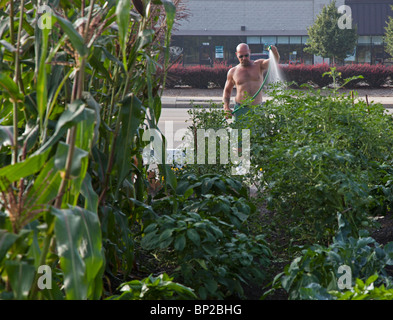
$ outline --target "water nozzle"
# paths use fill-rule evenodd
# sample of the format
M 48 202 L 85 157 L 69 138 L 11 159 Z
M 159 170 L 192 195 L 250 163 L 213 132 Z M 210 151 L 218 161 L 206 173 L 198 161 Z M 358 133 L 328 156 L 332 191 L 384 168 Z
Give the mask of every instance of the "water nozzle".
M 268 46 L 268 51 L 272 50 L 271 49 L 271 45 Z

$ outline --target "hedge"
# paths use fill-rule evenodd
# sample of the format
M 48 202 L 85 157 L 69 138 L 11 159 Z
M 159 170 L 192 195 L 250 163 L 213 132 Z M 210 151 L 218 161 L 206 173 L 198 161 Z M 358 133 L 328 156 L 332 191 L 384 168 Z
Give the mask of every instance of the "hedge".
M 210 86 L 217 86 L 223 88 L 225 84 L 228 70 L 231 68 L 223 64 L 216 64 L 212 67 L 205 65 L 186 67 L 181 66 L 180 64 L 176 64 L 170 68 L 167 74 L 166 87 L 168 88 L 172 88 L 176 86 L 189 86 L 193 88 L 200 88 L 202 89 L 207 88 Z
M 188 86 L 194 88 L 202 88 L 215 87 L 224 88 L 228 70 L 232 67 L 224 64 L 216 64 L 212 67 L 203 65 L 199 66 L 184 67 L 179 64 L 170 67 L 167 77 L 166 88 L 173 88 L 177 86 Z M 388 80 L 393 80 L 393 66 L 362 64 L 353 64 L 351 65 L 337 66 L 337 71 L 341 73 L 341 79 L 345 79 L 353 76 L 362 75 L 364 79 L 355 80 L 346 85 L 349 88 L 355 88 L 361 84 L 365 84 L 372 88 L 379 88 L 386 84 Z M 298 65 L 281 65 L 280 67 L 285 81 L 295 82 L 299 85 L 306 83 L 311 83 L 320 87 L 328 86 L 332 81 L 329 76 L 322 77 L 322 74 L 330 70 L 329 64 L 308 65 L 300 64 Z

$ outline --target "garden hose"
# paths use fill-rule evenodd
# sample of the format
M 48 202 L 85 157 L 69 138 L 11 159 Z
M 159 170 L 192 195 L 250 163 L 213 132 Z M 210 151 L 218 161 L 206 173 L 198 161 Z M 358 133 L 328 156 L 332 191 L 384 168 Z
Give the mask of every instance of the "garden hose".
M 270 69 L 271 64 L 269 63 L 267 72 L 264 80 L 262 84 L 259 89 L 252 98 L 252 100 L 254 100 L 260 92 L 264 86 L 267 80 L 269 75 Z M 244 107 L 244 105 L 239 105 L 237 108 L 236 107 L 232 113 L 233 114 L 237 112 L 237 111 Z M 271 46 L 269 46 L 268 48 L 269 52 L 271 50 Z

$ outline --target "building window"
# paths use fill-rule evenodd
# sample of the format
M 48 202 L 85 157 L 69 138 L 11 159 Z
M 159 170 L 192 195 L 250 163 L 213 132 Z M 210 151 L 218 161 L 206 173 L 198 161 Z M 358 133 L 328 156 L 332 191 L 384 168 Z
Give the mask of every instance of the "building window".
M 357 61 L 358 63 L 362 63 L 371 64 L 372 60 L 371 36 L 360 36 L 358 37 L 357 56 Z
M 289 44 L 289 37 L 287 36 L 278 36 L 277 39 L 277 44 Z
M 358 63 L 366 63 L 370 64 L 371 62 L 371 46 L 369 45 L 359 45 L 357 49 L 357 59 Z
M 183 54 L 184 64 L 195 64 L 199 63 L 199 46 L 200 46 L 198 37 L 184 37 L 183 40 L 184 52 Z
M 247 44 L 260 44 L 261 42 L 261 37 L 257 36 L 259 37 L 247 37 Z
M 383 43 L 383 36 L 372 36 L 372 41 L 371 39 L 372 44 L 377 45 L 382 45 Z
M 261 39 L 261 43 L 267 45 L 274 45 L 278 42 L 276 42 L 276 37 L 274 36 L 262 36 Z
M 372 58 L 372 63 L 375 64 L 379 64 L 384 63 L 384 49 L 383 45 L 376 45 L 373 47 Z
M 371 37 L 369 36 L 359 36 L 358 39 L 358 44 L 370 44 L 371 42 Z
M 301 36 L 291 36 L 290 39 L 290 44 L 300 44 L 302 43 L 301 38 Z

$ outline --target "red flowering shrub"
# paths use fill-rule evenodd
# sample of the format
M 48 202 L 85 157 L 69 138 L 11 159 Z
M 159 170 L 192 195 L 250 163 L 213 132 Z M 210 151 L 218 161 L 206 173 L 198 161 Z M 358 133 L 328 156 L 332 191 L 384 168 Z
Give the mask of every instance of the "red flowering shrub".
M 323 87 L 329 85 L 332 79 L 326 76 L 322 78 L 322 75 L 330 70 L 328 64 L 307 65 L 301 64 L 297 65 L 289 65 L 285 66 L 281 65 L 280 68 L 283 74 L 284 80 L 290 82 L 294 81 L 298 85 L 311 82 L 319 87 Z
M 357 79 L 353 80 L 346 85 L 347 88 L 355 88 L 362 82 L 367 84 L 370 88 L 379 88 L 385 84 L 389 77 L 393 78 L 393 67 L 388 67 L 381 65 L 357 64 L 338 66 L 336 71 L 341 73 L 341 78 L 338 80 L 343 80 L 355 76 L 363 75 L 364 79 Z M 330 70 L 330 66 L 327 64 L 311 65 L 305 65 L 302 64 L 298 65 L 280 66 L 286 81 L 293 81 L 300 85 L 304 83 L 311 82 L 321 87 L 324 87 L 332 83 L 332 78 L 327 75 L 324 78 L 322 75 Z
M 168 70 L 166 88 L 172 88 L 176 86 L 189 86 L 193 88 L 207 88 L 210 86 L 216 86 L 220 88 L 224 88 L 228 71 L 231 67 L 219 62 L 212 67 L 203 65 L 184 67 L 179 64 L 173 66 Z M 384 85 L 389 78 L 393 79 L 393 67 L 388 67 L 381 65 L 357 64 L 337 66 L 337 72 L 341 72 L 341 80 L 355 76 L 361 75 L 365 78 L 353 80 L 346 85 L 347 88 L 354 88 L 361 83 L 365 83 L 372 88 L 378 88 Z M 308 65 L 301 64 L 297 65 L 280 65 L 284 80 L 290 82 L 294 82 L 298 85 L 306 83 L 311 83 L 316 85 L 321 88 L 327 86 L 332 83 L 332 78 L 327 75 L 323 77 L 324 73 L 330 71 L 330 67 L 328 64 Z
M 384 85 L 389 77 L 392 75 L 392 68 L 381 65 L 359 64 L 352 65 L 348 65 L 340 67 L 336 69 L 342 73 L 342 79 L 343 79 L 358 75 L 363 75 L 364 79 L 352 81 L 347 85 L 353 87 L 358 83 L 362 81 L 366 82 L 370 87 L 374 88 L 378 88 Z
M 179 86 L 186 85 L 195 88 L 207 88 L 212 85 L 224 88 L 228 71 L 231 67 L 224 64 L 216 64 L 212 67 L 204 65 L 200 65 L 187 67 L 184 67 L 178 64 L 170 68 L 167 74 L 167 88 L 172 88 L 177 85 Z

